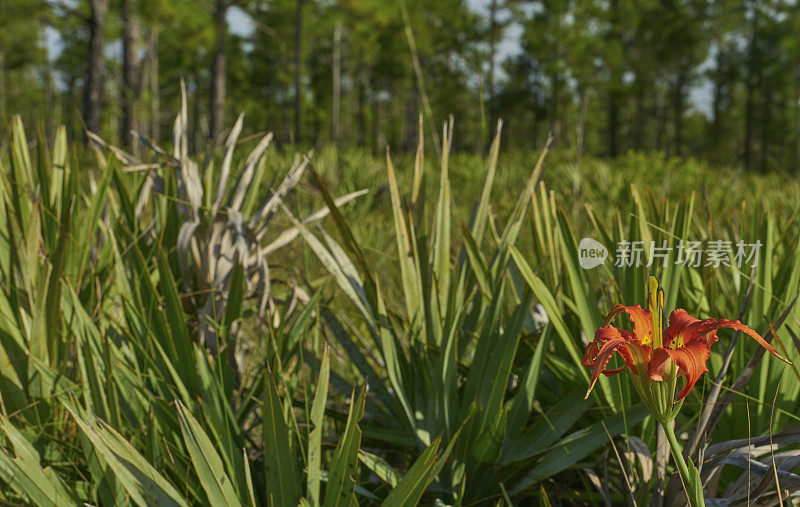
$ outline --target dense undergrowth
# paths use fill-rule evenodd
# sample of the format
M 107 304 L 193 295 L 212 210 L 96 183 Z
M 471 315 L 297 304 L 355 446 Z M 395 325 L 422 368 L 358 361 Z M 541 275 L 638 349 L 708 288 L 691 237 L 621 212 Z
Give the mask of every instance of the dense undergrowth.
M 678 504 L 686 500 L 654 422 L 625 381 L 603 378 L 587 400 L 588 371 L 580 363 L 586 342 L 615 302 L 643 303 L 648 273 L 661 277 L 666 307 L 740 318 L 768 338 L 794 365 L 784 365 L 731 332 L 722 332 L 708 373 L 687 399 L 676 427 L 704 479 L 706 497 L 724 502 L 784 499 L 798 489 L 800 376 L 795 299 L 800 289 L 800 225 L 796 222 L 798 184 L 779 174 L 761 176 L 660 157 L 632 154 L 612 162 L 543 153 L 500 156 L 500 133 L 486 157 L 449 153 L 453 125 L 445 126 L 441 156 L 420 143 L 415 157 L 383 158 L 331 151 L 292 157 L 271 150 L 269 137 L 238 143 L 241 121 L 234 126 L 225 145 L 208 156 L 187 151 L 185 113 L 176 119 L 174 143 L 168 151 L 152 146 L 138 158 L 93 138 L 92 159 L 76 155 L 61 130 L 52 145 L 28 140 L 18 120 L 1 166 L 0 253 L 0 498 L 4 503 L 184 505 L 504 504 L 538 500 L 546 504 L 648 503 L 654 495 Z M 711 265 L 676 262 L 680 241 L 761 244 L 759 262 Z M 609 249 L 609 260 L 590 271 L 580 267 L 578 243 L 586 235 Z M 613 256 L 622 241 L 642 241 L 642 266 L 616 266 Z M 668 247 L 670 255 L 645 267 L 653 246 Z

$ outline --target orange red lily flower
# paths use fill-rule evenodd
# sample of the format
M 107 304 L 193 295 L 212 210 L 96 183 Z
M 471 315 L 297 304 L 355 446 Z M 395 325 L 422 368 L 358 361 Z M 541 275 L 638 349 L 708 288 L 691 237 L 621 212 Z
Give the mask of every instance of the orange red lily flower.
M 645 403 L 659 418 L 670 419 L 678 412 L 672 406 L 686 397 L 702 375 L 708 371 L 706 364 L 710 356 L 710 347 L 718 340 L 717 333 L 718 328 L 731 328 L 747 334 L 777 358 L 786 360 L 754 330 L 738 321 L 711 318 L 703 320 L 691 316 L 686 310 L 676 309 L 670 314 L 667 329 L 662 329 L 663 296 L 655 279 L 651 277 L 650 288 L 650 309 L 644 309 L 638 305 L 632 306 L 618 305 L 610 311 L 603 326 L 596 331 L 594 339 L 587 347 L 582 364 L 592 369 L 590 386 L 587 397 L 601 373 L 607 376 L 615 375 L 627 368 L 631 374 L 636 388 Z M 623 312 L 628 316 L 633 325 L 633 331 L 628 331 L 608 324 Z M 624 365 L 608 370 L 607 365 L 615 354 L 619 354 L 624 361 Z M 674 395 L 678 377 L 684 377 L 685 382 L 680 392 Z

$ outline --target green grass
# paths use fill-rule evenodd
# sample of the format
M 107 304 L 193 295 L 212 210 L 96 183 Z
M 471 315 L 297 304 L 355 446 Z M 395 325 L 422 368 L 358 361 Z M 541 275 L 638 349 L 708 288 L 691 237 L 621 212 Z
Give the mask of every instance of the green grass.
M 612 162 L 541 152 L 503 154 L 498 138 L 487 155 L 448 154 L 448 128 L 441 159 L 420 145 L 418 155 L 376 159 L 364 153 L 323 150 L 306 163 L 268 146 L 262 156 L 256 140 L 237 144 L 235 137 L 210 157 L 180 151 L 144 156 L 158 179 L 148 200 L 145 172 L 127 169 L 138 162 L 102 146 L 91 157 L 60 133 L 52 146 L 29 142 L 18 120 L 0 171 L 0 414 L 0 502 L 33 504 L 370 505 L 548 503 L 552 504 L 649 502 L 661 480 L 669 498 L 679 501 L 683 492 L 670 459 L 660 473 L 656 425 L 623 375 L 601 380 L 587 400 L 588 370 L 580 365 L 586 342 L 615 303 L 644 304 L 649 273 L 662 280 L 667 310 L 682 306 L 698 317 L 737 317 L 766 336 L 795 364 L 785 366 L 747 341 L 722 330 L 705 375 L 686 401 L 675 426 L 678 436 L 695 432 L 704 409 L 712 415 L 693 459 L 706 482 L 706 498 L 777 498 L 771 464 L 782 465 L 781 487 L 790 493 L 797 489 L 800 363 L 797 311 L 792 302 L 800 290 L 800 227 L 796 220 L 798 183 L 781 175 L 752 175 L 654 155 L 631 154 Z M 588 235 L 614 250 L 620 240 L 665 241 L 673 247 L 681 240 L 760 241 L 764 248 L 757 268 L 690 266 L 615 267 L 611 261 L 589 272 L 578 266 L 577 242 Z M 787 430 L 774 456 L 760 448 L 751 452 L 754 484 L 747 484 L 746 439 L 767 443 L 769 434 Z M 265 256 L 262 251 L 281 237 L 293 239 Z M 185 124 L 179 119 L 176 139 L 180 148 Z M 722 370 L 719 397 L 709 397 Z

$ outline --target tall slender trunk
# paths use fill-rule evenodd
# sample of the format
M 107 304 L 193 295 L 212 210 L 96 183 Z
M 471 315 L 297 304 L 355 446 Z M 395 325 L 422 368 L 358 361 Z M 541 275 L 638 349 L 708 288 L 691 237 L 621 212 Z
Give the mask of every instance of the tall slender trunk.
M 751 37 L 749 42 L 747 71 L 746 88 L 745 117 L 744 149 L 743 158 L 745 168 L 751 168 L 753 159 L 753 152 L 752 143 L 754 132 L 755 103 L 756 69 L 755 70 L 756 57 L 757 22 L 758 10 L 753 2 L 752 11 L 752 22 Z
M 0 48 L 0 134 L 4 140 L 6 136 L 4 134 L 5 125 L 7 124 L 5 116 L 6 112 L 6 86 L 5 59 L 4 52 Z
M 82 112 L 87 130 L 94 132 L 99 132 L 101 128 L 104 72 L 104 57 L 103 53 L 104 39 L 104 34 L 108 5 L 108 0 L 90 0 L 91 13 L 88 23 L 90 35 L 88 59 L 84 89 Z
M 561 110 L 560 106 L 561 98 L 562 81 L 559 74 L 555 74 L 552 79 L 553 85 L 553 96 L 551 102 L 551 132 L 553 136 L 553 147 L 558 146 L 561 140 L 560 138 L 561 130 L 561 124 L 560 120 Z
M 386 149 L 387 145 L 387 137 L 385 117 L 386 113 L 385 109 L 385 101 L 377 102 L 372 105 L 372 120 L 373 126 L 372 130 L 374 138 L 370 144 L 373 153 L 380 153 Z
M 752 142 L 754 126 L 754 87 L 748 84 L 746 91 L 745 120 L 744 146 L 743 149 L 743 161 L 745 168 L 750 168 L 753 157 L 752 154 Z
M 417 130 L 419 113 L 418 104 L 416 100 L 409 100 L 405 101 L 404 110 L 403 133 L 402 150 L 407 153 L 412 152 L 416 146 L 418 141 L 418 134 Z
M 665 93 L 661 84 L 657 83 L 656 86 L 656 123 L 655 146 L 656 151 L 661 151 L 663 147 L 665 116 L 665 109 L 664 105 L 665 97 L 664 98 Z
M 760 172 L 767 172 L 769 154 L 771 147 L 771 138 L 769 128 L 772 122 L 772 117 L 773 101 L 775 94 L 769 87 L 764 94 L 764 103 L 760 109 L 761 113 L 760 130 L 760 139 L 757 166 Z
M 720 137 L 721 115 L 723 91 L 723 68 L 725 56 L 722 48 L 719 47 L 716 56 L 716 67 L 714 77 L 712 103 L 711 140 L 711 145 L 713 150 L 717 151 L 717 144 Z
M 130 132 L 137 129 L 136 120 L 136 105 L 138 101 L 140 87 L 138 47 L 139 41 L 139 31 L 138 18 L 136 14 L 136 0 L 121 0 L 121 14 L 123 33 L 123 67 L 122 114 L 123 118 L 122 125 L 122 144 L 130 148 L 136 143 Z
M 302 138 L 301 133 L 301 76 L 302 52 L 302 32 L 303 10 L 304 0 L 297 0 L 295 23 L 294 44 L 295 48 L 294 75 L 294 90 L 295 94 L 294 99 L 294 126 L 295 142 L 300 143 Z
M 68 77 L 65 84 L 66 91 L 65 96 L 68 97 L 68 102 L 66 107 L 71 110 L 77 108 L 78 85 L 76 84 L 77 79 L 75 74 L 71 73 Z M 80 123 L 74 115 L 69 115 L 69 121 L 67 121 L 68 137 L 71 139 L 76 139 L 79 137 L 82 130 Z
M 42 78 L 44 89 L 45 106 L 46 110 L 45 118 L 45 136 L 50 142 L 54 137 L 57 119 L 56 116 L 55 89 L 53 63 L 48 59 L 42 69 Z
M 149 72 L 149 87 L 151 104 L 150 117 L 150 137 L 158 144 L 160 137 L 160 100 L 158 43 L 159 34 L 157 28 L 152 28 L 148 36 Z
M 225 113 L 226 85 L 226 73 L 227 57 L 225 44 L 227 31 L 226 16 L 229 5 L 228 0 L 216 0 L 214 16 L 216 35 L 216 45 L 213 59 L 211 91 L 211 104 L 209 118 L 209 136 L 212 141 L 216 141 L 223 128 Z
M 608 123 L 607 127 L 608 133 L 608 156 L 613 158 L 618 155 L 619 103 L 619 94 L 618 87 L 621 80 L 620 71 L 617 67 L 618 63 L 613 63 L 610 71 L 611 79 L 608 102 L 608 115 L 607 119 Z M 608 37 L 612 42 L 618 39 L 618 0 L 611 0 L 610 4 L 611 14 L 611 28 Z
M 685 72 L 681 70 L 677 77 L 675 86 L 673 103 L 674 125 L 674 135 L 675 155 L 680 157 L 682 154 L 683 128 L 684 89 L 686 80 Z
M 638 150 L 642 150 L 644 146 L 646 129 L 645 126 L 645 120 L 646 116 L 645 111 L 645 92 L 648 88 L 647 84 L 641 77 L 637 77 L 637 82 L 635 100 L 635 105 L 634 128 L 632 134 L 633 147 Z
M 201 119 L 202 119 L 201 102 L 197 100 L 188 103 L 189 126 L 189 143 L 190 152 L 197 147 L 202 145 L 204 141 L 204 134 Z M 187 83 L 187 95 L 190 96 L 199 89 L 199 77 L 195 75 L 190 78 Z M 208 133 L 211 131 L 210 124 L 209 125 Z
M 280 118 L 281 116 L 280 125 L 282 126 L 283 140 L 284 143 L 290 143 L 292 138 L 292 133 L 290 127 L 290 120 L 288 111 L 288 107 L 280 107 Z
M 316 150 L 320 148 L 323 138 L 321 134 L 322 130 L 322 119 L 320 114 L 311 115 L 311 134 L 309 140 Z M 318 94 L 315 87 L 310 87 L 310 100 L 312 104 L 321 99 L 321 94 Z
M 584 153 L 585 135 L 585 121 L 588 105 L 587 93 L 585 89 L 580 89 L 579 94 L 579 116 L 576 131 L 576 150 L 578 162 L 582 159 Z
M 793 90 L 792 113 L 792 137 L 789 145 L 791 150 L 790 157 L 790 167 L 795 174 L 800 173 L 800 135 L 800 128 L 800 107 L 798 106 L 800 99 L 800 75 L 797 74 L 797 69 L 795 69 L 795 78 Z
M 358 82 L 356 119 L 358 127 L 358 136 L 357 141 L 359 146 L 363 146 L 366 138 L 367 125 L 366 124 L 367 119 L 366 116 L 366 86 L 365 82 L 366 80 L 362 72 L 359 77 Z
M 337 22 L 334 29 L 333 44 L 332 86 L 332 100 L 331 133 L 331 139 L 336 148 L 340 147 L 340 121 L 341 99 L 341 54 L 342 26 L 340 22 Z
M 5 63 L 5 58 L 4 51 L 0 48 L 0 110 L 3 110 L 5 108 L 6 100 L 6 90 Z
M 608 156 L 612 158 L 618 156 L 618 131 L 619 125 L 618 96 L 617 92 L 612 90 L 609 97 L 608 110 Z
M 488 84 L 490 125 L 494 122 L 496 89 L 495 90 L 496 76 L 496 61 L 498 37 L 498 29 L 497 14 L 499 9 L 498 0 L 491 0 L 489 12 L 490 18 L 489 58 Z

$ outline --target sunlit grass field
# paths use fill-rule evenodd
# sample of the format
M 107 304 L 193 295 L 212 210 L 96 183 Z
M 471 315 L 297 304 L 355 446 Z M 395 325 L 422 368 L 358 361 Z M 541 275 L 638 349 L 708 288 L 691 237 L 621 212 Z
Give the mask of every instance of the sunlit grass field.
M 588 398 L 589 370 L 580 364 L 587 344 L 614 304 L 646 305 L 649 274 L 662 281 L 665 311 L 685 307 L 693 316 L 737 318 L 756 330 L 793 364 L 781 363 L 742 334 L 720 329 L 708 367 L 675 420 L 675 433 L 698 470 L 707 504 L 795 502 L 800 482 L 800 344 L 795 301 L 800 290 L 800 226 L 797 222 L 799 183 L 783 173 L 757 174 L 656 155 L 629 154 L 610 162 L 553 150 L 503 154 L 501 132 L 484 154 L 451 153 L 453 126 L 445 125 L 438 153 L 422 131 L 417 154 L 376 156 L 330 149 L 298 154 L 273 146 L 269 137 L 239 142 L 242 123 L 232 126 L 225 145 L 195 153 L 188 148 L 185 110 L 176 120 L 174 142 L 162 148 L 141 146 L 136 157 L 93 137 L 90 149 L 60 134 L 46 142 L 16 121 L 0 170 L 0 480 L 0 501 L 7 504 L 92 505 L 551 505 L 686 504 L 686 495 L 663 436 L 624 374 L 601 379 Z M 682 263 L 678 246 L 689 241 L 727 243 L 733 250 L 727 262 Z M 581 239 L 592 238 L 608 249 L 608 260 L 592 270 L 581 267 Z M 642 242 L 641 264 L 614 262 L 622 242 Z M 760 245 L 758 260 L 737 263 L 736 244 Z M 656 247 L 668 254 L 647 262 Z

